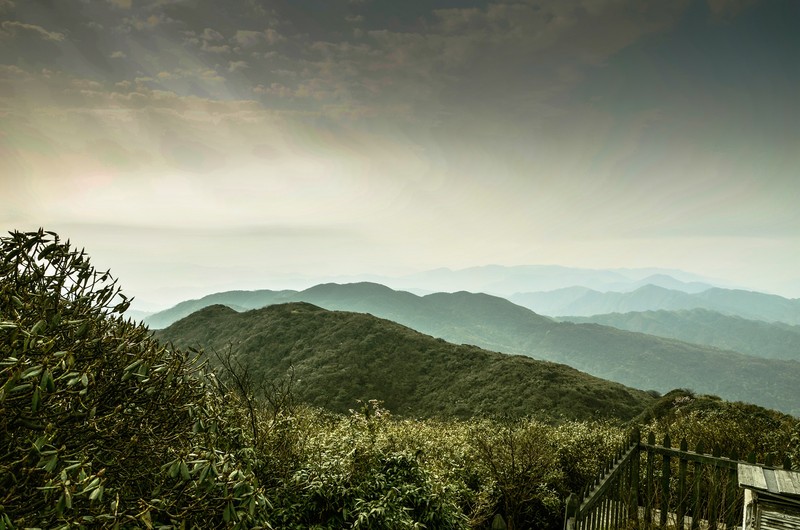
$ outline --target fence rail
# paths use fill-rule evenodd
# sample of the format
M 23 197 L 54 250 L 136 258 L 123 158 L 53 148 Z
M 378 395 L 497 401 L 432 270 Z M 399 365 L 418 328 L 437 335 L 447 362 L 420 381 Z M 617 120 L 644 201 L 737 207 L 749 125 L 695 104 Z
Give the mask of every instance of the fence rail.
M 736 453 L 723 457 L 718 447 L 708 455 L 701 441 L 693 452 L 689 450 L 686 441 L 682 440 L 677 448 L 673 448 L 671 439 L 667 435 L 661 444 L 656 444 L 654 435 L 650 433 L 646 442 L 642 441 L 638 431 L 634 431 L 628 444 L 618 452 L 617 457 L 597 479 L 580 493 L 567 498 L 564 526 L 565 530 L 600 530 L 665 529 L 676 530 L 715 529 L 733 529 L 741 524 L 743 501 L 743 491 L 738 487 L 737 468 L 740 462 L 755 463 L 757 457 L 752 453 L 741 461 Z M 765 467 L 773 466 L 772 456 L 767 454 Z M 783 464 L 787 470 L 792 466 L 788 458 Z

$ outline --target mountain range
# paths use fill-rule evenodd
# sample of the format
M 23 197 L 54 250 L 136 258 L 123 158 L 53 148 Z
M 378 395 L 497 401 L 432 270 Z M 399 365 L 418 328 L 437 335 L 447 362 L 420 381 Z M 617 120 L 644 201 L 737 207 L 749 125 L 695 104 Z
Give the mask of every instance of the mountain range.
M 741 400 L 795 414 L 800 413 L 796 383 L 800 378 L 800 361 L 765 359 L 713 347 L 621 330 L 606 326 L 556 321 L 499 297 L 478 293 L 438 293 L 420 296 L 371 283 L 346 284 L 323 284 L 301 291 L 235 291 L 210 295 L 199 300 L 185 302 L 165 312 L 149 317 L 151 327 L 177 320 L 207 305 L 224 304 L 246 309 L 296 301 L 308 302 L 327 309 L 369 313 L 451 342 L 475 345 L 489 350 L 526 356 L 566 364 L 590 374 L 637 388 L 652 389 L 662 392 L 685 387 L 704 393 L 716 394 L 728 400 Z
M 794 326 L 782 323 L 770 323 L 727 315 L 706 309 L 694 309 L 670 311 L 666 310 L 604 314 L 587 317 L 567 316 L 558 320 L 580 323 L 594 323 L 629 331 L 638 332 L 731 350 L 758 357 L 791 360 L 800 360 L 800 326 Z
M 221 351 L 231 346 L 238 362 L 248 367 L 254 380 L 271 385 L 292 380 L 292 393 L 297 399 L 338 412 L 346 413 L 359 400 L 379 399 L 394 413 L 415 417 L 533 416 L 557 419 L 613 418 L 627 420 L 640 414 L 655 400 L 650 394 L 585 374 L 565 365 L 487 351 L 473 346 L 459 346 L 425 335 L 393 322 L 362 313 L 331 311 L 303 302 L 274 305 L 241 313 L 220 305 L 206 307 L 158 332 L 157 337 L 179 346 Z
M 536 291 L 548 291 L 577 285 L 600 291 L 632 291 L 647 284 L 688 292 L 700 292 L 714 286 L 724 286 L 719 283 L 693 274 L 678 270 L 653 268 L 633 269 L 593 269 L 569 267 L 554 265 L 533 265 L 511 266 L 487 265 L 457 270 L 442 268 L 408 275 L 397 278 L 374 278 L 370 280 L 393 288 L 419 292 L 455 292 L 463 290 L 492 294 L 507 297 L 516 293 Z
M 631 292 L 601 292 L 582 287 L 572 287 L 544 292 L 519 293 L 509 297 L 511 301 L 544 315 L 559 316 L 589 316 L 601 314 L 664 310 L 686 310 L 700 308 L 749 319 L 770 322 L 781 322 L 793 325 L 800 325 L 800 299 L 789 299 L 774 295 L 751 291 L 719 288 L 710 288 L 700 292 L 692 293 L 651 285 L 645 285 Z

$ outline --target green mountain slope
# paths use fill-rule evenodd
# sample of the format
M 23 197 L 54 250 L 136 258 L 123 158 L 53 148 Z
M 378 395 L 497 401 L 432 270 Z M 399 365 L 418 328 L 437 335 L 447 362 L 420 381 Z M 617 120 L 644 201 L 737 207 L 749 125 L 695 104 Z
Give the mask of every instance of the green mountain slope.
M 793 325 L 800 325 L 800 299 L 789 299 L 774 295 L 750 291 L 718 288 L 711 288 L 698 293 L 689 293 L 651 285 L 647 285 L 630 292 L 602 292 L 572 288 L 562 289 L 547 292 L 519 293 L 509 297 L 513 302 L 543 314 L 557 316 L 589 316 L 601 314 L 635 312 L 661 310 L 679 310 L 701 308 L 748 319 L 770 322 L 781 322 Z
M 781 323 L 770 323 L 731 316 L 704 309 L 668 311 L 667 310 L 608 314 L 586 317 L 564 317 L 560 319 L 577 323 L 596 323 L 624 330 L 638 332 L 731 350 L 759 357 L 777 359 L 800 360 L 800 327 Z
M 800 415 L 800 394 L 795 383 L 800 379 L 800 362 L 763 359 L 709 347 L 591 324 L 578 324 L 557 322 L 501 298 L 479 293 L 438 293 L 422 297 L 370 283 L 342 285 L 326 283 L 298 293 L 284 295 L 332 310 L 346 310 L 370 313 L 453 343 L 466 343 L 490 350 L 522 355 L 567 364 L 587 373 L 634 387 L 666 392 L 676 388 L 691 388 L 698 392 L 716 394 L 728 400 L 740 400 Z
M 458 346 L 420 333 L 390 321 L 359 313 L 330 311 L 305 303 L 291 303 L 240 313 L 222 306 L 208 307 L 158 332 L 157 337 L 179 345 L 221 350 L 232 344 L 240 359 L 251 367 L 256 380 L 275 381 L 285 378 L 294 370 L 296 397 L 312 404 L 343 413 L 355 406 L 356 400 L 381 399 L 392 412 L 418 417 L 452 416 L 465 418 L 483 414 L 520 416 L 533 414 L 556 418 L 587 419 L 601 417 L 629 419 L 643 411 L 654 399 L 647 393 L 593 377 L 563 365 L 487 351 L 473 346 Z

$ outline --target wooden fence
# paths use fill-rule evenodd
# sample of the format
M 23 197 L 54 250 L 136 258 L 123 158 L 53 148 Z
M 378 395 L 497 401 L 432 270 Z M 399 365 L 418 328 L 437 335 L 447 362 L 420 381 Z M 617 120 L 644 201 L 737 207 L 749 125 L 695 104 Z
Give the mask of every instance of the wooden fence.
M 668 435 L 658 446 L 652 432 L 643 443 L 638 432 L 634 432 L 628 445 L 620 451 L 601 476 L 581 493 L 568 498 L 565 513 L 564 530 L 674 529 L 680 530 L 741 528 L 743 492 L 738 486 L 737 471 L 740 456 L 734 453 L 724 458 L 717 447 L 708 455 L 702 442 L 691 452 L 684 439 L 675 449 Z M 767 454 L 765 466 L 773 466 L 772 456 Z M 750 454 L 744 462 L 755 463 L 756 455 Z M 787 470 L 792 466 L 788 459 L 783 464 Z

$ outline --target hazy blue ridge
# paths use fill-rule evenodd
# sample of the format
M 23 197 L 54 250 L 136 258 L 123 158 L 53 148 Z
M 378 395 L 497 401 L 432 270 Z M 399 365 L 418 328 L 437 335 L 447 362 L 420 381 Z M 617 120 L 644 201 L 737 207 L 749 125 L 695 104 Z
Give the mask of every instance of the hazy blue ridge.
M 691 309 L 672 311 L 666 310 L 607 314 L 584 317 L 562 316 L 559 320 L 581 323 L 595 323 L 626 330 L 716 347 L 725 350 L 731 350 L 758 357 L 791 360 L 800 360 L 800 326 L 794 326 L 778 322 L 772 323 L 732 316 L 706 309 Z
M 664 392 L 677 388 L 690 388 L 698 392 L 716 394 L 728 400 L 740 400 L 800 415 L 800 394 L 796 383 L 800 378 L 800 363 L 795 361 L 763 359 L 731 351 L 592 324 L 577 324 L 556 321 L 501 298 L 479 293 L 438 293 L 422 297 L 369 283 L 343 285 L 325 284 L 300 292 L 283 292 L 282 296 L 314 304 L 327 309 L 365 312 L 400 323 L 421 332 L 455 343 L 472 344 L 489 350 L 524 355 L 566 364 L 593 375 L 634 387 Z
M 781 322 L 792 325 L 800 325 L 800 299 L 788 299 L 775 295 L 743 290 L 713 288 L 697 293 L 691 293 L 650 285 L 646 285 L 631 292 L 601 292 L 593 290 L 570 288 L 544 292 L 519 293 L 510 297 L 512 301 L 542 314 L 554 316 L 589 316 L 603 314 L 666 310 L 686 310 L 699 308 L 748 319 L 769 322 Z
M 579 286 L 600 291 L 630 291 L 647 284 L 688 292 L 699 292 L 716 285 L 711 280 L 678 270 L 650 268 L 640 269 L 590 269 L 550 265 L 531 265 L 511 266 L 488 265 L 457 270 L 441 268 L 409 275 L 399 278 L 388 278 L 378 281 L 394 288 L 410 290 L 423 289 L 432 292 L 449 292 L 463 290 L 489 293 L 507 297 L 519 292 L 549 291 L 574 286 Z
M 216 304 L 225 305 L 239 311 L 263 307 L 267 305 L 289 301 L 297 291 L 283 291 L 261 290 L 251 291 L 237 290 L 211 294 L 199 299 L 184 301 L 169 309 L 152 314 L 144 318 L 143 322 L 153 329 L 161 329 L 203 308 Z

